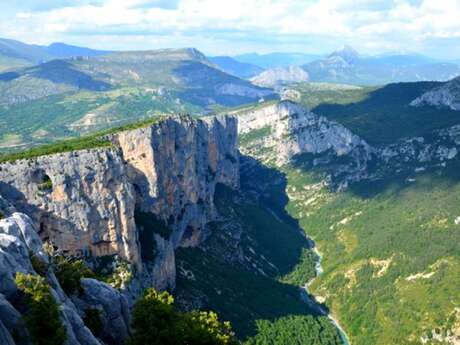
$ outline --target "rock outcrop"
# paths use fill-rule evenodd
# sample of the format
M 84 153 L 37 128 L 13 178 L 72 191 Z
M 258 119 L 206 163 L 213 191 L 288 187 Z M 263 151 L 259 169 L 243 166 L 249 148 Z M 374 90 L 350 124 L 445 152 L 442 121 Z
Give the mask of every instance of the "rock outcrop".
M 180 246 L 195 246 L 206 237 L 205 225 L 215 217 L 213 200 L 215 185 L 220 182 L 236 189 L 239 184 L 237 137 L 237 120 L 231 117 L 221 117 L 204 120 L 194 120 L 187 116 L 168 118 L 148 127 L 113 134 L 108 139 L 113 142 L 112 147 L 63 153 L 0 164 L 0 194 L 18 210 L 27 214 L 36 222 L 41 239 L 52 243 L 57 249 L 65 254 L 87 257 L 117 256 L 134 265 L 136 276 L 129 291 L 133 297 L 138 295 L 143 288 L 153 286 L 159 289 L 174 287 L 175 281 L 174 249 Z M 139 231 L 144 225 L 136 224 L 136 215 L 140 213 L 155 221 L 152 229 L 144 230 L 153 232 L 153 246 L 141 242 Z M 153 257 L 150 263 L 142 262 L 143 254 Z
M 262 132 L 261 138 L 255 141 L 256 145 L 250 145 L 242 148 L 243 152 L 251 154 L 251 150 L 267 150 L 272 153 L 268 155 L 268 160 L 274 160 L 279 166 L 292 161 L 296 157 L 303 154 L 322 155 L 331 155 L 335 157 L 347 157 L 351 160 L 350 169 L 347 173 L 347 181 L 360 180 L 366 172 L 367 162 L 372 158 L 373 150 L 365 141 L 338 123 L 330 121 L 307 110 L 299 104 L 289 101 L 283 101 L 276 104 L 270 105 L 246 112 L 238 114 L 238 129 L 244 141 L 244 135 L 248 134 L 257 136 L 257 131 Z M 317 164 L 322 163 L 318 159 Z
M 71 152 L 2 164 L 0 168 L 0 193 L 19 210 L 31 216 L 39 226 L 39 234 L 43 240 L 49 241 L 63 253 L 80 256 L 99 256 L 117 254 L 132 262 L 140 264 L 139 253 L 134 215 L 135 197 L 134 190 L 127 177 L 123 158 L 118 149 L 110 148 Z
M 255 77 L 251 78 L 251 82 L 256 85 L 263 87 L 272 87 L 285 84 L 299 82 L 305 82 L 309 80 L 309 76 L 307 72 L 300 67 L 296 66 L 290 66 L 288 67 L 280 67 L 264 71 Z
M 48 266 L 50 262 L 49 256 L 42 250 L 42 243 L 33 224 L 33 220 L 24 214 L 15 212 L 8 217 L 0 221 L 0 272 L 1 276 L 0 291 L 0 344 L 16 345 L 13 334 L 27 345 L 30 339 L 21 311 L 23 307 L 17 309 L 18 291 L 15 280 L 15 275 L 19 272 L 32 275 L 37 275 L 30 257 L 35 257 Z M 44 274 L 54 299 L 58 305 L 61 322 L 66 331 L 66 345 L 102 345 L 103 343 L 98 340 L 85 325 L 79 311 L 62 289 L 52 269 L 48 268 Z M 127 305 L 127 301 L 123 296 L 110 286 L 104 283 L 99 283 L 105 286 L 90 290 L 95 305 L 104 304 L 103 294 L 119 295 L 119 299 Z M 117 344 L 123 344 L 130 333 L 119 334 Z M 104 287 L 104 294 L 100 293 Z
M 81 294 L 72 296 L 72 301 L 77 308 L 82 319 L 88 311 L 93 309 L 97 310 L 101 323 L 101 338 L 107 344 L 119 344 L 121 339 L 127 339 L 130 333 L 130 312 L 127 299 L 119 292 L 107 284 L 94 279 L 82 278 L 81 283 L 83 292 Z
M 456 111 L 460 111 L 460 77 L 457 77 L 441 86 L 425 93 L 413 101 L 412 100 L 411 105 L 417 107 L 426 105 L 431 106 L 442 107 L 446 107 Z
M 363 180 L 375 180 L 401 173 L 408 175 L 437 167 L 445 167 L 449 161 L 457 157 L 460 133 L 459 125 L 431 132 L 423 137 L 403 138 L 392 144 L 375 146 L 370 146 L 362 139 L 341 125 L 310 112 L 300 105 L 290 101 L 283 101 L 277 104 L 256 107 L 251 110 L 237 111 L 242 145 L 241 149 L 242 153 L 259 158 L 263 161 L 281 166 L 287 164 L 301 168 L 313 169 L 324 173 L 326 183 L 337 190 L 343 190 L 351 183 Z

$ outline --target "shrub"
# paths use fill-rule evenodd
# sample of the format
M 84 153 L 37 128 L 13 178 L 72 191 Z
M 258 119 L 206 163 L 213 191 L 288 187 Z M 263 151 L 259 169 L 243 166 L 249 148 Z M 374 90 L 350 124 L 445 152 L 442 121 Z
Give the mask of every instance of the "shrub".
M 103 324 L 101 318 L 101 312 L 99 309 L 93 308 L 89 308 L 85 310 L 85 316 L 83 320 L 85 324 L 91 331 L 96 337 L 100 336 L 102 332 L 103 328 Z
M 133 267 L 129 262 L 122 260 L 118 259 L 112 273 L 105 279 L 101 279 L 111 285 L 117 289 L 122 289 L 126 287 L 132 279 L 133 275 L 132 271 Z
M 33 345 L 62 345 L 67 340 L 66 332 L 60 320 L 58 306 L 51 293 L 50 288 L 43 277 L 20 273 L 17 273 L 15 281 L 18 288 L 23 294 L 25 304 L 28 309 L 25 314 L 24 319 L 31 337 Z
M 201 311 L 192 311 L 194 312 L 184 314 L 186 328 L 185 335 L 185 344 L 192 344 L 215 345 L 213 344 L 224 345 L 236 344 L 238 343 L 234 337 L 231 326 L 229 322 L 220 322 L 218 316 L 215 312 Z
M 60 284 L 64 291 L 68 294 L 83 293 L 80 281 L 83 278 L 94 278 L 96 277 L 94 273 L 82 260 L 78 260 L 61 256 L 57 256 L 53 259 L 53 263 L 56 276 Z
M 189 344 L 200 345 L 229 345 L 238 344 L 231 330 L 231 325 L 227 322 L 221 323 L 218 319 L 217 313 L 196 311 L 189 313 L 183 313 L 176 310 L 173 304 L 174 300 L 172 296 L 166 292 L 159 293 L 153 289 L 148 289 L 140 299 L 134 304 L 132 324 L 133 334 L 131 341 L 131 345 L 185 345 Z
M 53 189 L 52 181 L 49 176 L 46 175 L 43 179 L 43 181 L 37 186 L 40 191 L 49 191 Z

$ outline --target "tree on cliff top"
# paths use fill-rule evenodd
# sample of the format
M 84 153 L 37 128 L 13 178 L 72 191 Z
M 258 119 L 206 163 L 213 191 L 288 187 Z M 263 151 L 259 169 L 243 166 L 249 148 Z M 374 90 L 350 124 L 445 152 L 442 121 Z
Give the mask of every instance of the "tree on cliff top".
M 228 322 L 220 322 L 216 313 L 212 312 L 195 311 L 188 313 L 177 311 L 174 306 L 174 299 L 169 293 L 165 292 L 159 293 L 153 289 L 148 289 L 144 294 L 136 303 L 133 310 L 133 321 L 132 323 L 133 335 L 131 339 L 131 345 L 234 345 L 238 344 Z

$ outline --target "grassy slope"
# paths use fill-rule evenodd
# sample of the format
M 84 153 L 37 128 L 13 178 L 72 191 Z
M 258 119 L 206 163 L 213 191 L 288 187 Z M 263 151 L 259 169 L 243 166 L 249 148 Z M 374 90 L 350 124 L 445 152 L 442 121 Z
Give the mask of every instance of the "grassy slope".
M 208 108 L 235 106 L 254 102 L 255 99 L 236 95 L 221 95 L 218 90 L 222 85 L 233 84 L 246 87 L 251 86 L 248 82 L 226 74 L 210 66 L 205 58 L 197 52 L 185 50 L 169 50 L 165 51 L 120 53 L 86 59 L 56 60 L 39 65 L 20 69 L 10 73 L 0 74 L 0 150 L 16 150 L 42 143 L 49 143 L 63 138 L 75 136 L 135 121 L 160 113 L 204 113 Z
M 104 137 L 108 135 L 122 131 L 131 130 L 147 126 L 152 125 L 162 120 L 165 116 L 155 116 L 155 117 L 117 127 L 94 133 L 89 135 L 58 141 L 50 144 L 34 147 L 29 150 L 0 154 L 0 163 L 9 162 L 21 159 L 29 159 L 52 154 L 89 149 L 112 146 L 112 143 Z
M 452 327 L 452 321 L 448 322 L 460 303 L 459 277 L 460 269 L 460 225 L 455 225 L 455 220 L 460 214 L 460 187 L 459 162 L 449 170 L 428 172 L 416 176 L 416 182 L 410 183 L 398 178 L 378 185 L 361 183 L 348 192 L 335 194 L 323 188 L 312 193 L 292 191 L 294 186 L 298 191 L 316 180 L 309 172 L 287 169 L 289 177 L 289 187 L 295 200 L 291 201 L 288 208 L 291 214 L 299 218 L 303 229 L 314 238 L 324 256 L 323 265 L 325 272 L 312 286 L 316 294 L 327 297 L 327 303 L 338 316 L 354 345 L 421 344 L 421 338 L 437 328 L 444 331 Z M 303 201 L 316 197 L 315 206 L 305 207 Z
M 200 108 L 186 103 L 178 104 L 172 95 L 166 95 L 160 96 L 143 88 L 125 88 L 104 92 L 95 93 L 86 91 L 48 97 L 7 108 L 0 108 L 0 150 L 4 151 L 27 147 L 38 144 L 49 143 L 61 139 L 88 133 L 141 120 L 155 115 L 171 113 L 196 113 Z
M 392 84 L 378 88 L 364 88 L 360 90 L 340 90 L 336 91 L 315 89 L 306 85 L 299 85 L 294 88 L 301 93 L 301 102 L 317 113 L 342 124 L 372 144 L 388 144 L 404 137 L 411 137 L 424 135 L 435 129 L 451 126 L 458 123 L 458 113 L 447 109 L 439 109 L 432 107 L 424 107 L 416 108 L 409 105 L 411 101 L 439 84 L 434 82 L 422 82 L 418 83 L 406 83 Z

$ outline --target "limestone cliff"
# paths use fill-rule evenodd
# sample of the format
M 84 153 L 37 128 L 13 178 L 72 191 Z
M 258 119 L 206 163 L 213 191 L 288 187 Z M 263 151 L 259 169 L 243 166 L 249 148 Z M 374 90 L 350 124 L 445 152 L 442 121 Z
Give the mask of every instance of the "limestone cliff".
M 117 254 L 132 262 L 139 263 L 139 253 L 134 216 L 135 193 L 127 178 L 125 165 L 119 150 L 111 148 L 75 152 L 71 152 L 2 164 L 0 168 L 0 193 L 18 209 L 32 217 L 39 226 L 39 234 L 43 240 L 48 240 L 63 252 L 71 255 L 86 256 L 97 256 Z
M 237 111 L 242 146 L 241 151 L 245 154 L 257 157 L 263 161 L 280 166 L 290 164 L 300 168 L 304 167 L 324 173 L 327 183 L 336 189 L 345 189 L 351 183 L 363 180 L 376 180 L 399 173 L 412 174 L 436 167 L 443 167 L 458 155 L 459 126 L 436 130 L 423 137 L 403 138 L 391 144 L 374 146 L 370 146 L 362 139 L 340 124 L 310 112 L 300 105 L 291 101 L 283 101 L 275 104 L 262 105 L 248 110 Z
M 372 157 L 373 149 L 362 139 L 343 126 L 313 113 L 296 103 L 289 101 L 283 101 L 278 103 L 256 108 L 252 110 L 238 113 L 238 130 L 244 143 L 248 138 L 253 142 L 249 145 L 243 145 L 242 152 L 259 155 L 264 151 L 268 152 L 267 161 L 273 160 L 277 165 L 286 164 L 302 154 L 310 154 L 320 156 L 346 157 L 351 163 L 347 165 L 347 180 L 358 180 L 366 173 L 367 163 Z M 322 164 L 320 158 L 315 164 Z
M 52 293 L 53 298 L 58 305 L 59 317 L 66 333 L 66 345 L 83 345 L 124 344 L 129 335 L 129 315 L 128 302 L 122 294 L 107 284 L 90 279 L 85 279 L 82 286 L 83 289 L 78 301 L 91 299 L 91 306 L 99 310 L 103 329 L 97 339 L 84 324 L 83 319 L 87 310 L 83 304 L 77 305 L 65 294 L 50 265 L 50 259 L 42 248 L 42 242 L 32 221 L 28 216 L 22 213 L 14 212 L 4 219 L 0 220 L 0 343 L 5 345 L 26 344 L 31 344 L 29 331 L 25 325 L 23 316 L 26 313 L 14 278 L 18 272 L 34 276 L 39 276 L 31 260 L 32 256 L 39 260 L 47 267 L 45 272 L 41 272 Z
M 239 184 L 237 137 L 237 120 L 231 117 L 222 117 L 205 120 L 194 120 L 189 117 L 171 117 L 148 127 L 114 134 L 109 138 L 113 143 L 113 147 L 64 153 L 7 163 L 0 165 L 0 194 L 20 211 L 30 215 L 36 223 L 41 238 L 50 242 L 59 250 L 72 255 L 87 257 L 116 255 L 134 265 L 136 277 L 130 288 L 132 295 L 137 295 L 143 287 L 154 286 L 161 289 L 174 286 L 175 280 L 174 249 L 180 246 L 194 246 L 206 237 L 205 226 L 214 216 L 213 196 L 216 183 L 223 183 L 235 189 Z M 150 229 L 143 229 L 151 232 L 155 243 L 147 245 L 139 240 L 141 228 L 146 225 L 136 224 L 136 216 L 139 212 L 156 221 Z M 142 262 L 143 253 L 152 257 L 151 263 Z M 167 233 L 158 231 L 157 227 L 168 229 Z
M 458 111 L 460 110 L 460 77 L 457 77 L 439 87 L 425 93 L 410 103 L 413 106 L 419 107 L 422 106 L 427 106 L 446 107 Z

